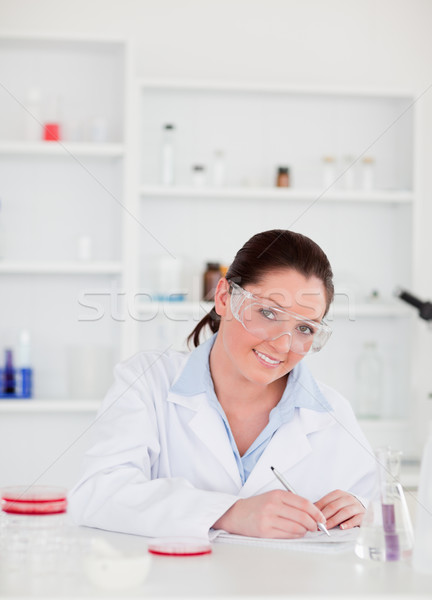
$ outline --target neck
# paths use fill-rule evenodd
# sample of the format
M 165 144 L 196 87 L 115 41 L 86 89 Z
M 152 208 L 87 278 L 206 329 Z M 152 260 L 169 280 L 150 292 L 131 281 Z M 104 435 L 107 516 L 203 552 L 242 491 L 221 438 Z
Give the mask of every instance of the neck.
M 232 362 L 223 347 L 222 336 L 218 335 L 210 354 L 210 370 L 217 398 L 224 409 L 226 413 L 234 411 L 239 412 L 243 410 L 248 413 L 256 407 L 257 410 L 270 412 L 278 403 L 286 386 L 287 376 L 278 379 L 268 384 L 260 384 L 249 380 L 233 367 Z

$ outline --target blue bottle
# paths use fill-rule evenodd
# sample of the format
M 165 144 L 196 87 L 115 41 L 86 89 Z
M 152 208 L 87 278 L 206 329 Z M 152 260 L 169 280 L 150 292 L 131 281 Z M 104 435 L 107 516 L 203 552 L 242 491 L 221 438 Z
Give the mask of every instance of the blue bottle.
M 16 391 L 16 379 L 15 370 L 13 364 L 13 355 L 12 350 L 8 349 L 5 352 L 5 364 L 3 380 L 3 393 L 6 395 L 14 395 Z

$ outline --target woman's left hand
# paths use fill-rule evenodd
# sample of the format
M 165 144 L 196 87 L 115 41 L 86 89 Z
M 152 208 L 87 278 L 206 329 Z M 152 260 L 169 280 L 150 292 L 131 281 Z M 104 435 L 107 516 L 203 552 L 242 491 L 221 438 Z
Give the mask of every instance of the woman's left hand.
M 326 518 L 326 526 L 328 530 L 339 525 L 341 529 L 347 529 L 361 525 L 362 519 L 365 512 L 365 508 L 356 497 L 342 490 L 334 490 L 316 502 L 315 506 L 323 513 Z

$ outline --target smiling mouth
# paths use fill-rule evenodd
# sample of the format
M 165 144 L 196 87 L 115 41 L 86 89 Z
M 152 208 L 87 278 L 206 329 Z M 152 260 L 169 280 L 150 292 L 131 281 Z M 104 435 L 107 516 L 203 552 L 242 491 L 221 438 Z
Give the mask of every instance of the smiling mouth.
M 275 366 L 280 364 L 283 362 L 279 360 L 272 359 L 266 355 L 254 349 L 254 353 L 263 361 L 267 364 L 271 366 Z

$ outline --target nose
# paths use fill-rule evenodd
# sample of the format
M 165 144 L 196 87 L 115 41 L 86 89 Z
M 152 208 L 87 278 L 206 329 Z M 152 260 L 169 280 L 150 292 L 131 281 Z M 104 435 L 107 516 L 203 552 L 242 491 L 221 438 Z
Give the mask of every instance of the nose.
M 271 345 L 280 352 L 288 353 L 291 347 L 292 343 L 292 335 L 290 332 L 281 333 L 281 334 L 270 341 Z

